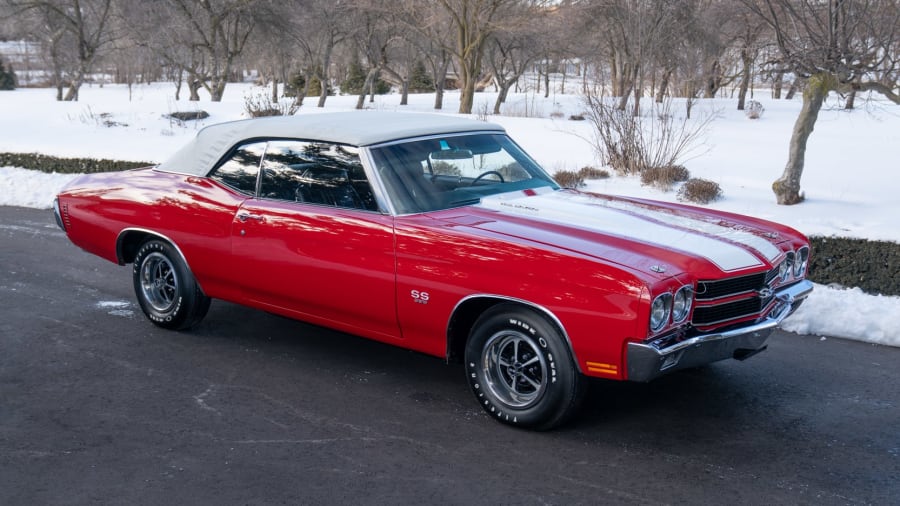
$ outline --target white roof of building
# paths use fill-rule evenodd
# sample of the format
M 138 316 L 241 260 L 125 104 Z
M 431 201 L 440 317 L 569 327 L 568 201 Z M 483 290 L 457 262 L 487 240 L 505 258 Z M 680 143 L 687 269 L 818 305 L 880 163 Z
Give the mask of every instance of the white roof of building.
M 263 139 L 278 138 L 314 140 L 360 146 L 367 146 L 400 139 L 431 135 L 476 131 L 505 131 L 501 126 L 461 117 L 433 114 L 369 111 L 311 114 L 253 119 L 221 123 L 208 126 L 199 131 L 195 138 L 159 166 L 159 170 L 196 175 L 206 175 L 216 162 L 229 150 L 237 144 L 249 139 Z

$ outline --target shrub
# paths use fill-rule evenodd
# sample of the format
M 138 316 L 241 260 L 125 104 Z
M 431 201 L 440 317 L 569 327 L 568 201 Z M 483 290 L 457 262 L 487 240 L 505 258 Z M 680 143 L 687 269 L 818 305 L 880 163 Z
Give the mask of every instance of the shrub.
M 593 96 L 589 93 L 584 98 L 587 119 L 592 123 L 594 132 L 594 148 L 603 163 L 621 174 L 638 174 L 651 167 L 664 167 L 676 164 L 694 153 L 715 117 L 715 113 L 693 121 L 687 116 L 677 117 L 672 111 L 672 102 L 670 98 L 661 104 L 653 103 L 644 118 L 635 114 L 633 100 L 626 103 L 623 110 L 602 97 Z
M 271 116 L 287 116 L 295 114 L 300 107 L 294 100 L 274 101 L 265 89 L 264 91 L 256 93 L 251 93 L 245 96 L 244 103 L 245 112 L 252 118 Z
M 563 170 L 555 173 L 554 176 L 555 181 L 562 187 L 567 188 L 577 188 L 585 186 L 584 179 L 585 179 L 581 174 L 576 172 Z
M 761 117 L 765 110 L 763 106 L 759 101 L 751 100 L 746 104 L 745 111 L 746 116 L 750 119 L 758 119 Z
M 209 115 L 206 111 L 200 110 L 195 111 L 177 111 L 170 114 L 168 116 L 174 119 L 181 121 L 189 121 L 205 119 L 209 117 Z
M 723 193 L 720 186 L 716 183 L 712 181 L 697 178 L 693 178 L 686 181 L 679 189 L 677 195 L 677 200 L 703 204 L 707 204 L 713 201 L 718 200 L 722 197 Z
M 645 168 L 641 173 L 640 177 L 642 185 L 652 186 L 661 190 L 666 191 L 670 190 L 675 183 L 686 181 L 690 178 L 690 173 L 686 168 L 680 165 L 670 165 L 662 167 L 655 167 Z
M 569 120 L 574 121 L 583 121 L 587 118 L 582 114 L 574 114 L 569 116 Z
M 8 166 L 34 170 L 49 173 L 91 173 L 119 171 L 150 166 L 154 163 L 146 162 L 122 161 L 103 159 L 77 158 L 65 158 L 43 155 L 35 153 L 0 153 L 0 166 Z
M 611 177 L 608 171 L 588 166 L 585 166 L 579 170 L 578 174 L 584 179 L 605 179 Z
M 296 97 L 298 93 L 305 90 L 306 78 L 302 71 L 295 71 L 289 75 L 287 82 L 284 83 L 283 94 L 286 97 Z

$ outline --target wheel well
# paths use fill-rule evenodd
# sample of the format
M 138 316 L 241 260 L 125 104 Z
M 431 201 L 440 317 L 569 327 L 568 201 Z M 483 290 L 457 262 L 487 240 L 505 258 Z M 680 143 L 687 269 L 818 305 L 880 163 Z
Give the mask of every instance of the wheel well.
M 137 230 L 128 230 L 120 234 L 117 241 L 116 252 L 119 265 L 125 265 L 133 262 L 141 245 L 150 238 L 164 239 L 149 232 Z
M 545 309 L 528 303 L 524 301 L 495 296 L 486 295 L 464 299 L 455 309 L 450 319 L 447 332 L 447 361 L 451 363 L 461 363 L 465 354 L 466 344 L 471 331 L 479 317 L 490 308 L 500 304 L 512 304 L 517 305 L 525 309 L 533 311 L 543 317 L 561 333 L 566 341 L 571 347 L 564 329 L 555 317 Z

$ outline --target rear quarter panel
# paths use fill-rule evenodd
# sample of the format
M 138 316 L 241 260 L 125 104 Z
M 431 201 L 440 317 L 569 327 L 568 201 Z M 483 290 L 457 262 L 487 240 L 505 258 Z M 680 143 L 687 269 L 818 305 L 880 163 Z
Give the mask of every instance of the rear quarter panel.
M 236 210 L 244 198 L 205 179 L 148 169 L 124 172 L 86 175 L 74 181 L 59 194 L 60 205 L 69 216 L 68 236 L 74 244 L 111 262 L 122 263 L 117 254 L 117 240 L 122 232 L 130 229 L 150 232 L 171 240 L 181 252 L 204 291 L 210 296 L 221 297 L 221 290 L 228 290 L 225 278 L 234 274 L 229 272 L 231 226 Z

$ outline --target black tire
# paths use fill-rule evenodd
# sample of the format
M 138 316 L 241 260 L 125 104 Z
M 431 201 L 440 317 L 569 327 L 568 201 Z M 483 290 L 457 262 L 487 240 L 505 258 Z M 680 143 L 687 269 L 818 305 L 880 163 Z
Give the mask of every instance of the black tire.
M 466 345 L 465 364 L 468 382 L 481 407 L 492 417 L 506 424 L 546 431 L 559 426 L 576 413 L 584 394 L 585 380 L 577 369 L 567 344 L 557 327 L 539 313 L 515 304 L 502 304 L 489 309 L 476 321 Z
M 158 326 L 168 329 L 184 330 L 200 322 L 206 314 L 210 305 L 210 300 L 200 289 L 194 277 L 175 248 L 166 242 L 153 239 L 142 244 L 136 255 L 133 265 L 133 280 L 135 293 L 140 307 L 149 320 Z

